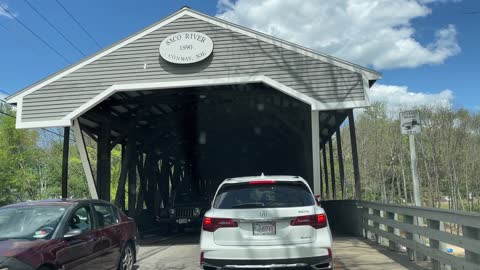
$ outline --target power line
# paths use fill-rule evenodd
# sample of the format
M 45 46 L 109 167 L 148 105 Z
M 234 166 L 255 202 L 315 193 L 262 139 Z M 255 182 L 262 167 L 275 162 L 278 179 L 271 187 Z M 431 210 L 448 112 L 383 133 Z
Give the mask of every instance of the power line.
M 45 128 L 40 128 L 43 130 L 52 134 L 59 136 L 63 138 L 64 136 L 64 135 L 53 131 Z M 15 116 L 10 114 L 6 112 L 4 112 L 0 110 L 0 114 L 2 114 L 6 116 L 8 116 L 12 118 L 16 118 Z M 1 102 L 7 105 L 8 106 L 9 106 L 5 101 L 0 99 L 0 103 Z M 71 139 L 69 140 L 73 141 L 75 140 Z
M 41 18 L 45 21 L 59 34 L 73 47 L 81 54 L 84 56 L 86 56 L 86 54 L 80 49 L 68 38 L 56 27 L 44 16 L 27 0 L 24 0 L 24 2 L 28 4 Z
M 43 39 L 26 25 L 19 19 L 11 13 L 8 9 L 4 7 L 0 4 L 0 8 L 4 10 L 6 12 L 19 23 L 31 33 L 35 36 L 42 42 L 59 56 L 65 60 L 66 62 L 71 63 L 67 58 L 54 48 L 50 45 Z
M 73 15 L 57 0 L 55 0 L 63 9 L 76 23 L 90 38 L 90 39 L 94 41 L 99 48 L 103 48 L 102 47 L 90 33 L 81 25 L 79 21 L 77 21 Z
M 12 94 L 0 89 L 0 93 L 1 92 L 5 94 L 10 95 Z

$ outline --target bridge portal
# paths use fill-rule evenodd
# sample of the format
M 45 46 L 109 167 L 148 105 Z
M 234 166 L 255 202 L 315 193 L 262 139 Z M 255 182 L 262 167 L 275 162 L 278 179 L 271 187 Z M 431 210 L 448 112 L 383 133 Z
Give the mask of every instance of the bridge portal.
M 8 102 L 17 106 L 17 128 L 64 127 L 67 134 L 72 129 L 80 153 L 91 197 L 112 201 L 133 216 L 146 212 L 152 217 L 166 208 L 175 187 L 189 183 L 191 194 L 204 194 L 209 197 L 224 178 L 249 175 L 272 174 L 298 175 L 306 179 L 316 193 L 325 197 L 343 194 L 345 181 L 341 142 L 333 137 L 340 138 L 340 126 L 349 117 L 354 160 L 356 197 L 361 197 L 353 115 L 353 109 L 369 106 L 368 90 L 380 76 L 378 72 L 215 18 L 184 7 L 178 12 L 87 58 L 31 86 L 8 98 Z M 119 144 L 122 150 L 122 165 L 116 193 L 112 198 L 111 150 Z M 65 142 L 64 176 L 62 180 L 62 195 L 68 196 L 67 183 L 68 137 Z M 90 156 L 85 146 L 86 136 L 96 143 L 96 157 Z M 341 178 L 336 180 L 334 170 L 337 159 Z M 334 143 L 338 153 L 333 153 Z

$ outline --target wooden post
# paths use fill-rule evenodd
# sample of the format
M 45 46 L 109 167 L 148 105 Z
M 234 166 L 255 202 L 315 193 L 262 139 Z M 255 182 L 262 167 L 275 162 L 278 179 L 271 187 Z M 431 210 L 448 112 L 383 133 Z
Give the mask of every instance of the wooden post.
M 111 151 L 110 142 L 111 130 L 109 121 L 104 121 L 100 127 L 97 144 L 97 189 L 99 192 L 99 198 L 106 201 L 110 201 L 111 170 Z
M 349 112 L 348 116 L 349 120 L 349 125 L 351 141 L 352 155 L 353 168 L 354 172 L 355 190 L 355 199 L 358 200 L 362 200 L 361 188 L 360 175 L 359 167 L 358 154 L 357 144 L 356 139 L 356 135 L 354 117 L 353 110 L 352 108 Z
M 463 237 L 469 238 L 478 241 L 480 240 L 480 229 L 472 227 L 467 226 L 463 226 Z M 469 262 L 476 263 L 474 264 L 480 265 L 480 251 L 478 250 L 465 250 L 465 259 Z
M 64 130 L 64 134 L 63 139 L 64 137 L 63 148 L 63 155 L 62 168 L 61 189 L 62 198 L 64 198 L 64 199 L 68 198 L 68 168 L 69 148 L 70 132 L 70 128 L 65 126 Z
M 117 190 L 115 198 L 115 205 L 120 208 L 124 209 L 125 205 L 125 189 L 126 179 L 128 172 L 128 161 L 130 156 L 129 153 L 130 143 L 126 146 L 122 145 L 122 153 L 121 164 L 120 173 Z
M 389 248 L 391 251 L 395 251 L 396 249 L 396 243 L 393 241 L 389 240 Z M 386 212 L 387 219 L 391 220 L 395 220 L 395 213 L 393 212 Z M 395 234 L 395 228 L 390 226 L 387 226 L 387 231 L 392 234 Z
M 170 183 L 169 179 L 170 177 L 170 173 L 172 169 L 172 165 L 167 159 L 163 159 L 162 162 L 162 167 L 160 172 L 160 176 L 158 179 L 158 183 L 159 189 L 162 195 L 163 205 L 166 209 L 167 208 L 169 203 L 170 197 Z
M 381 217 L 381 211 L 377 209 L 373 209 L 373 215 L 377 217 Z M 377 244 L 381 244 L 381 237 L 380 235 L 375 233 L 375 239 Z M 379 231 L 380 227 L 380 224 L 376 221 L 374 221 L 373 224 L 374 228 L 378 229 Z
M 339 169 L 340 179 L 341 189 L 342 199 L 344 200 L 346 199 L 345 186 L 345 175 L 343 159 L 343 153 L 341 141 L 341 135 L 340 128 L 337 128 L 336 134 L 337 146 L 337 150 Z
M 440 222 L 441 221 L 428 219 L 427 222 L 429 228 L 436 230 L 440 230 Z M 440 248 L 440 244 L 439 240 L 436 240 L 432 238 L 429 239 L 430 247 L 431 248 L 437 250 L 441 249 Z M 441 270 L 441 265 L 439 261 L 432 258 L 431 259 L 432 265 L 432 269 L 435 270 Z
M 413 261 L 415 260 L 415 251 L 412 249 L 407 247 L 407 254 L 410 260 Z M 405 223 L 413 225 L 414 223 L 414 217 L 412 216 L 404 215 L 404 223 Z M 406 239 L 413 240 L 414 238 L 413 234 L 409 232 L 406 232 Z
M 319 125 L 319 111 L 311 111 L 311 130 L 312 149 L 313 171 L 313 189 L 315 195 L 320 195 L 320 185 L 321 179 L 320 181 L 321 176 L 320 165 L 320 139 L 319 134 L 320 136 Z
M 327 162 L 326 149 L 325 149 L 327 145 L 325 144 L 324 143 L 322 151 L 323 159 L 324 174 L 325 192 L 326 197 L 324 198 L 329 199 L 329 195 L 328 170 Z
M 368 232 L 369 232 L 368 228 L 369 222 L 368 217 L 370 210 L 371 209 L 365 206 L 362 206 L 362 217 L 363 233 L 363 237 L 366 239 L 368 239 Z
M 332 199 L 335 200 L 336 200 L 336 186 L 335 167 L 333 149 L 332 136 L 329 140 L 329 148 L 330 166 L 331 179 L 332 195 Z
M 322 170 L 321 159 L 319 161 L 320 178 L 320 199 L 323 200 L 324 198 L 324 181 L 322 173 L 321 174 Z M 321 151 L 321 149 L 318 150 Z M 320 156 L 319 157 L 320 159 Z
M 137 161 L 137 169 L 139 177 L 140 183 L 137 199 L 136 206 L 136 215 L 140 215 L 143 210 L 145 198 L 146 188 L 147 182 L 146 175 L 146 171 L 147 169 L 144 163 L 145 163 L 143 153 L 139 153 Z M 150 159 L 150 157 L 146 157 L 146 159 Z
M 137 185 L 137 173 L 136 162 L 137 164 L 136 155 L 136 140 L 135 142 L 135 150 L 133 154 L 132 153 L 132 157 L 129 161 L 128 172 L 128 214 L 131 218 L 135 216 L 136 205 Z
M 147 156 L 145 167 L 145 174 L 147 182 L 147 190 L 146 194 L 145 203 L 150 214 L 156 213 L 155 208 L 155 203 L 154 201 L 160 199 L 157 197 L 161 197 L 161 194 L 158 194 L 156 177 L 155 172 L 155 165 L 158 169 L 158 162 L 156 156 L 152 150 Z

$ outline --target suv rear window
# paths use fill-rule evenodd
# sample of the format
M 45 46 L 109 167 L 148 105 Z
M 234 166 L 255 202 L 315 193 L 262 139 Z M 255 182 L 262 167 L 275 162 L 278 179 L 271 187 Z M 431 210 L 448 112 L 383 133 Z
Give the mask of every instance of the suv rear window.
M 295 182 L 291 183 L 259 184 L 251 184 L 247 183 L 243 184 L 228 184 L 223 186 L 219 191 L 214 202 L 213 207 L 219 209 L 237 209 L 260 208 L 277 208 L 292 207 L 311 206 L 315 204 L 312 194 L 306 186 L 300 182 Z

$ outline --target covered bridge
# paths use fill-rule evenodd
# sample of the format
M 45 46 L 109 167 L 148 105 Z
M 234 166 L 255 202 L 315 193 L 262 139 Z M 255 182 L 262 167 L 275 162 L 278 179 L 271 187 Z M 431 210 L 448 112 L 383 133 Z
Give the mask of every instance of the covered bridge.
M 367 91 L 380 76 L 377 72 L 189 9 L 183 8 L 174 14 L 119 42 L 9 97 L 8 102 L 17 106 L 17 128 L 35 128 L 64 127 L 67 135 L 72 127 L 81 156 L 91 197 L 112 201 L 133 215 L 146 206 L 149 212 L 154 214 L 167 205 L 172 190 L 181 183 L 189 183 L 193 192 L 211 193 L 222 180 L 229 177 L 266 174 L 273 175 L 283 174 L 300 176 L 306 179 L 318 195 L 330 190 L 335 194 L 336 181 L 340 180 L 340 187 L 344 188 L 343 162 L 339 154 L 340 179 L 335 179 L 335 174 L 321 171 L 321 150 L 324 163 L 334 162 L 331 137 L 336 133 L 339 137 L 340 125 L 349 117 L 355 170 L 356 196 L 360 198 L 360 183 L 356 152 L 352 109 L 370 105 Z M 111 151 L 118 143 L 122 145 L 122 168 L 116 198 L 110 198 L 111 174 Z M 97 163 L 93 171 L 84 142 L 84 136 L 90 136 L 97 144 Z M 67 196 L 67 166 L 64 165 L 63 196 Z M 68 147 L 68 135 L 64 139 Z M 330 151 L 325 151 L 328 142 Z

